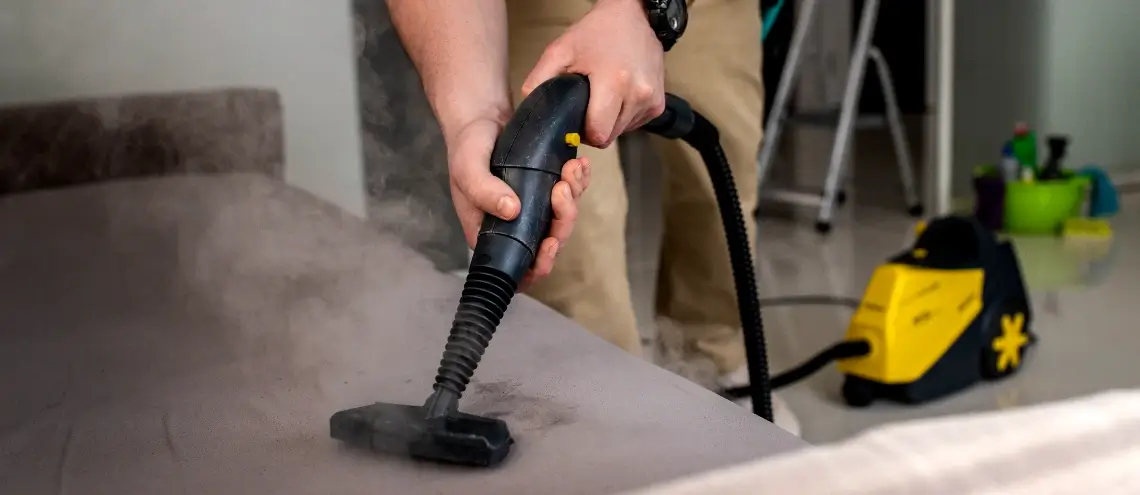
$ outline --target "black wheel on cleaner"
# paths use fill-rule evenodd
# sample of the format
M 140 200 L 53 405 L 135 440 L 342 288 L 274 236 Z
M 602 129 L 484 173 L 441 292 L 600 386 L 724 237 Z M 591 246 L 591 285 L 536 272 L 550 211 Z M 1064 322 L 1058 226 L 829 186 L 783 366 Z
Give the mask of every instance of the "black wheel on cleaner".
M 844 378 L 842 389 L 842 394 L 845 402 L 852 407 L 861 408 L 869 406 L 876 398 L 873 388 L 870 384 L 859 378 L 849 375 Z
M 1008 298 L 997 305 L 985 316 L 982 325 L 982 339 L 980 353 L 981 376 L 987 380 L 997 380 L 1014 374 L 1022 365 L 1026 350 L 1032 339 L 1029 327 L 1027 301 L 1019 298 Z

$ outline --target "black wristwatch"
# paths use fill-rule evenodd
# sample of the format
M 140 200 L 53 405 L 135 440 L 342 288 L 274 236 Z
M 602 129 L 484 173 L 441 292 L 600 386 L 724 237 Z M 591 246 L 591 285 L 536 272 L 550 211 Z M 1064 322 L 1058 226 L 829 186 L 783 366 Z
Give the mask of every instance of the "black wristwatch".
M 685 31 L 688 20 L 686 0 L 643 0 L 646 8 L 650 25 L 663 47 L 664 51 L 669 51 Z

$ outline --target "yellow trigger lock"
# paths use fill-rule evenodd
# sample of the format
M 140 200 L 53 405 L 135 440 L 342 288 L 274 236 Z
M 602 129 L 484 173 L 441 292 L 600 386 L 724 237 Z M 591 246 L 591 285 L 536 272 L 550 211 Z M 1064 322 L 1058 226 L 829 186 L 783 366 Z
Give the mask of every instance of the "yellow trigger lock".
M 565 136 L 565 143 L 572 147 L 578 147 L 581 142 L 580 135 L 577 133 L 567 133 Z

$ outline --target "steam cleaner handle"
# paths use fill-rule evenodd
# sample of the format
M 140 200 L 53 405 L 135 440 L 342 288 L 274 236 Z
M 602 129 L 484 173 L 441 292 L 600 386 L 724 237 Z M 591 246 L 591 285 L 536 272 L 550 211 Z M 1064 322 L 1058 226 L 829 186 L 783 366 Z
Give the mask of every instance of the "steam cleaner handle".
M 511 186 L 520 201 L 519 215 L 513 220 L 507 221 L 489 214 L 484 217 L 472 258 L 470 271 L 489 268 L 499 271 L 512 279 L 516 287 L 533 264 L 542 240 L 548 236 L 553 214 L 551 197 L 566 162 L 577 157 L 577 148 L 584 125 L 589 94 L 589 81 L 584 75 L 567 74 L 550 79 L 531 92 L 518 107 L 495 143 L 491 158 L 491 173 Z

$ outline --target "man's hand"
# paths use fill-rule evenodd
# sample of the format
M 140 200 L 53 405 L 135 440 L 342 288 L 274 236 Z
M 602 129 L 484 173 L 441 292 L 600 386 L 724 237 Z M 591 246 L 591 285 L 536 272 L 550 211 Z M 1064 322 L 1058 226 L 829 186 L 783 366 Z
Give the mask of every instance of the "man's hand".
M 448 140 L 450 183 L 452 198 L 469 246 L 474 247 L 485 212 L 505 220 L 512 220 L 519 214 L 520 204 L 518 197 L 506 183 L 491 174 L 489 167 L 494 144 L 506 121 L 506 117 L 485 117 L 473 121 L 458 131 L 456 135 Z M 552 195 L 553 217 L 548 238 L 542 241 L 532 269 L 523 281 L 520 290 L 524 290 L 536 280 L 549 274 L 560 246 L 571 234 L 577 214 L 577 200 L 589 185 L 590 171 L 588 158 L 583 157 L 567 162 L 563 167 L 561 180 L 555 185 Z
M 599 0 L 591 10 L 548 47 L 524 83 L 523 94 L 527 95 L 546 80 L 568 72 L 584 74 L 589 78 L 591 91 L 585 128 L 587 144 L 604 149 L 625 132 L 639 127 L 662 113 L 665 107 L 663 48 L 650 26 L 641 0 Z

